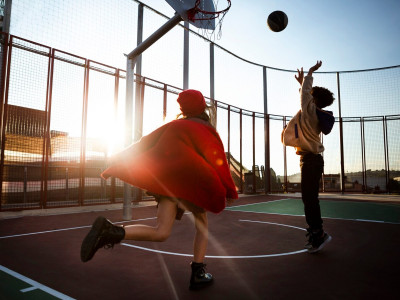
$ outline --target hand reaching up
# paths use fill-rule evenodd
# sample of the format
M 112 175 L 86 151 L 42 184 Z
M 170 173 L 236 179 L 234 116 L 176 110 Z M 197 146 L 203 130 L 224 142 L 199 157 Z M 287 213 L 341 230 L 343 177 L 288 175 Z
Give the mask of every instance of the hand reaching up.
M 322 63 L 322 61 L 317 61 L 317 63 L 309 69 L 308 75 L 311 76 L 312 76 L 312 73 L 319 69 L 321 67 Z
M 302 85 L 304 76 L 303 68 L 303 66 L 299 72 L 299 69 L 297 69 L 297 76 L 295 75 L 296 80 L 298 81 L 300 85 Z

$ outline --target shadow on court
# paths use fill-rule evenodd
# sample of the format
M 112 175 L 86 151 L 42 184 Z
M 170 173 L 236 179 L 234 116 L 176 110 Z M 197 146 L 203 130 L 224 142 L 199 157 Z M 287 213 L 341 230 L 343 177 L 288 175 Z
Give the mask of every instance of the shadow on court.
M 334 238 L 320 253 L 310 254 L 304 252 L 306 220 L 298 211 L 301 207 L 301 200 L 282 197 L 261 195 L 240 198 L 234 205 L 218 215 L 209 214 L 210 238 L 206 261 L 207 270 L 215 276 L 215 284 L 203 290 L 193 292 L 188 289 L 194 228 L 190 214 L 185 214 L 181 221 L 176 221 L 170 238 L 163 243 L 125 241 L 109 250 L 100 249 L 91 261 L 83 264 L 80 260 L 80 245 L 95 218 L 102 214 L 113 222 L 122 222 L 122 211 L 118 210 L 4 219 L 0 221 L 0 273 L 1 299 L 233 299 L 396 299 L 400 293 L 399 283 L 400 208 L 398 204 L 382 203 L 373 205 L 368 209 L 381 210 L 380 214 L 390 215 L 390 221 L 380 220 L 360 220 L 366 218 L 357 218 L 357 209 L 352 201 L 335 201 L 321 202 L 322 211 L 336 214 L 324 220 L 325 229 Z M 154 206 L 133 208 L 133 220 L 123 224 L 155 224 L 156 210 Z M 362 216 L 371 215 L 366 207 L 362 207 Z

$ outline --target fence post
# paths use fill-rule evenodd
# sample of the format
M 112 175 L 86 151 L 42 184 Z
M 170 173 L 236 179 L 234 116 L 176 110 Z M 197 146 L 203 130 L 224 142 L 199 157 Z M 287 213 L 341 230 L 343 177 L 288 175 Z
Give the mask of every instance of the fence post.
M 389 155 L 388 148 L 387 129 L 387 123 L 386 116 L 383 116 L 382 118 L 383 124 L 383 128 L 384 146 L 385 166 L 385 174 L 386 188 L 386 192 L 389 193 L 390 193 L 389 186 L 389 174 L 390 170 L 389 165 Z
M 343 134 L 343 120 L 341 114 L 341 107 L 340 86 L 340 79 L 339 72 L 337 72 L 337 78 L 338 98 L 339 118 L 339 129 L 340 149 L 340 155 L 341 159 L 340 163 L 341 167 L 340 175 L 341 183 L 341 193 L 343 194 L 345 191 L 345 181 L 344 160 L 344 155 Z
M 210 45 L 210 97 L 214 102 L 215 96 L 215 86 L 214 67 L 214 43 L 211 42 Z
M 23 191 L 23 203 L 25 204 L 27 201 L 27 182 L 28 176 L 27 172 L 28 174 L 27 166 L 24 166 L 24 174 Z
M 263 65 L 263 85 L 264 107 L 264 148 L 265 154 L 264 163 L 265 167 L 264 176 L 264 193 L 271 193 L 271 182 L 270 161 L 270 142 L 269 127 L 270 121 L 268 113 L 268 98 L 267 87 L 268 89 L 267 80 L 267 68 Z
M 242 133 L 242 109 L 240 109 L 240 139 L 239 137 L 240 143 L 240 177 L 240 190 L 242 194 L 243 192 L 243 169 L 242 152 Z
M 255 159 L 255 112 L 253 112 L 252 115 L 252 153 L 253 158 L 252 165 L 253 177 L 252 175 L 253 187 L 253 193 L 256 193 L 256 178 Z
M 65 170 L 66 172 L 66 179 L 65 183 L 66 189 L 66 201 L 69 201 L 69 170 L 67 166 Z
M 6 34 L 4 40 L 3 52 L 1 53 L 2 57 L 1 84 L 1 95 L 0 93 L 1 101 L 0 119 L 1 123 L 0 126 L 1 130 L 0 137 L 1 150 L 0 157 L 0 211 L 2 206 L 2 193 L 4 165 L 5 139 L 5 130 L 7 122 L 7 111 L 8 101 L 9 81 L 10 71 L 11 57 L 12 47 L 9 45 L 12 45 L 12 40 L 8 34 Z
M 286 146 L 284 145 L 283 144 L 284 161 L 284 187 L 283 192 L 286 193 L 287 193 L 288 189 L 287 187 L 288 183 L 287 176 L 287 157 Z M 283 129 L 285 128 L 286 124 L 286 116 L 284 116 L 283 119 Z
M 360 117 L 360 124 L 361 138 L 362 164 L 362 177 L 363 191 L 364 193 L 367 192 L 367 186 L 366 188 L 367 183 L 366 176 L 366 167 L 365 148 L 365 140 L 364 125 L 364 121 L 363 117 Z
M 230 111 L 231 113 L 230 105 L 228 105 L 227 110 L 228 115 L 227 118 L 227 139 L 228 139 L 227 143 L 228 161 L 228 166 L 231 167 L 231 158 L 230 141 Z

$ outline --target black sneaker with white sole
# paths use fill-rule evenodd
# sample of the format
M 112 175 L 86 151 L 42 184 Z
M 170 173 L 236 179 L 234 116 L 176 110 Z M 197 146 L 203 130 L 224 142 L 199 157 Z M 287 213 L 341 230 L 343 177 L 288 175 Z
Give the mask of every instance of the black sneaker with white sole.
M 125 235 L 125 231 L 123 227 L 113 225 L 110 221 L 100 215 L 93 224 L 91 229 L 84 239 L 81 246 L 81 258 L 82 262 L 86 262 L 92 259 L 97 250 L 103 247 L 112 248 L 116 244 L 121 242 Z
M 308 242 L 305 247 L 307 249 L 308 253 L 314 253 L 320 251 L 327 243 L 331 241 L 332 237 L 328 234 L 325 232 L 320 233 L 322 234 L 316 235 L 311 234 L 311 236 L 309 240 L 309 244 Z

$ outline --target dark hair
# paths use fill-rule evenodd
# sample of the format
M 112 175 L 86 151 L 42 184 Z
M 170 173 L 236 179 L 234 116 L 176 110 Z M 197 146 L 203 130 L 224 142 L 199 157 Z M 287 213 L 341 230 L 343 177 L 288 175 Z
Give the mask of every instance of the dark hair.
M 332 92 L 325 88 L 317 86 L 314 86 L 311 91 L 311 95 L 313 96 L 314 100 L 315 103 L 318 108 L 323 108 L 331 105 L 335 99 Z
M 194 117 L 194 118 L 198 118 L 203 120 L 209 122 L 212 127 L 216 128 L 216 104 L 214 103 L 212 103 L 209 105 L 206 104 L 206 107 L 204 111 L 199 115 Z M 182 113 L 179 113 L 176 118 L 177 119 L 184 119 L 189 118 Z

